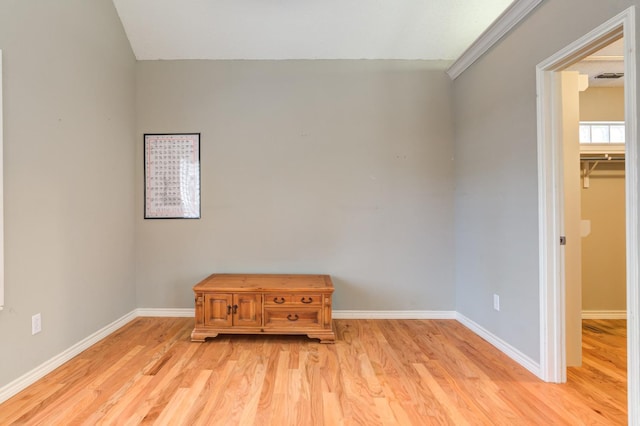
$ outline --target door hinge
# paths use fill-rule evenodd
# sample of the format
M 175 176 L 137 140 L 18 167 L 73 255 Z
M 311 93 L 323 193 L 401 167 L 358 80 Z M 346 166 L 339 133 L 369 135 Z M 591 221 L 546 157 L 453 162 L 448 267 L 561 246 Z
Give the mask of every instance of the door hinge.
M 560 236 L 560 245 L 566 245 L 566 236 Z

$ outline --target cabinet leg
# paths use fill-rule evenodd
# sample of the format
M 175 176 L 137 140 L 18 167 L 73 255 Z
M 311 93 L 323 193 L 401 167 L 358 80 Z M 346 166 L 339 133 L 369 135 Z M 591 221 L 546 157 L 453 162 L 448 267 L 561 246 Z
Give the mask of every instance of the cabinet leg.
M 306 335 L 310 338 L 319 339 L 321 344 L 335 343 L 335 334 L 332 332 L 328 333 L 309 333 Z
M 200 343 L 205 342 L 206 337 L 215 337 L 219 334 L 217 333 L 203 332 L 199 332 L 194 330 L 191 334 L 191 341 Z

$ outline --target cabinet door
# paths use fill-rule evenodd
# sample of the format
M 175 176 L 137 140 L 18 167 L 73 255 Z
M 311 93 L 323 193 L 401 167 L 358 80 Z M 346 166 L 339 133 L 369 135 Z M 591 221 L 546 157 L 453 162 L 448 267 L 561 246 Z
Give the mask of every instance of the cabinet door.
M 233 298 L 231 294 L 205 294 L 204 313 L 204 322 L 206 326 L 223 327 L 232 327 L 232 304 Z
M 240 327 L 260 327 L 262 324 L 262 294 L 258 293 L 240 293 L 233 295 L 233 310 L 234 314 L 233 325 Z

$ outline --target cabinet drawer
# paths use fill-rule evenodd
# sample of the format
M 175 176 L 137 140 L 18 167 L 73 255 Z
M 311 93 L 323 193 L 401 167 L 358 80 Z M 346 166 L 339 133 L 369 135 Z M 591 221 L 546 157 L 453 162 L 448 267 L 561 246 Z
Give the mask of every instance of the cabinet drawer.
M 299 305 L 306 305 L 315 306 L 321 304 L 322 298 L 320 294 L 291 294 L 273 293 L 269 293 L 265 295 L 264 301 L 265 305 L 288 305 L 292 304 Z
M 319 327 L 321 326 L 321 309 L 303 309 L 299 308 L 287 309 L 265 308 L 264 313 L 264 324 L 265 328 L 273 327 L 274 328 L 284 328 Z
M 276 305 L 274 306 L 280 305 L 291 304 L 291 294 L 273 293 L 266 293 L 264 296 L 264 304 L 267 305 Z
M 309 305 L 313 306 L 321 304 L 322 298 L 320 294 L 295 294 L 291 296 L 291 303 L 296 304 Z

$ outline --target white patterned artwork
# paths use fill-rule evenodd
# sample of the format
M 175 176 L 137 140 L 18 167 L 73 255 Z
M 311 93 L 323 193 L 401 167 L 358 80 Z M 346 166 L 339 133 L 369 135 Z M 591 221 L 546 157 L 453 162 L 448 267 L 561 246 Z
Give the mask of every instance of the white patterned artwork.
M 145 188 L 145 219 L 174 219 L 178 218 L 193 219 L 200 219 L 200 133 L 189 133 L 187 134 L 144 134 Z

